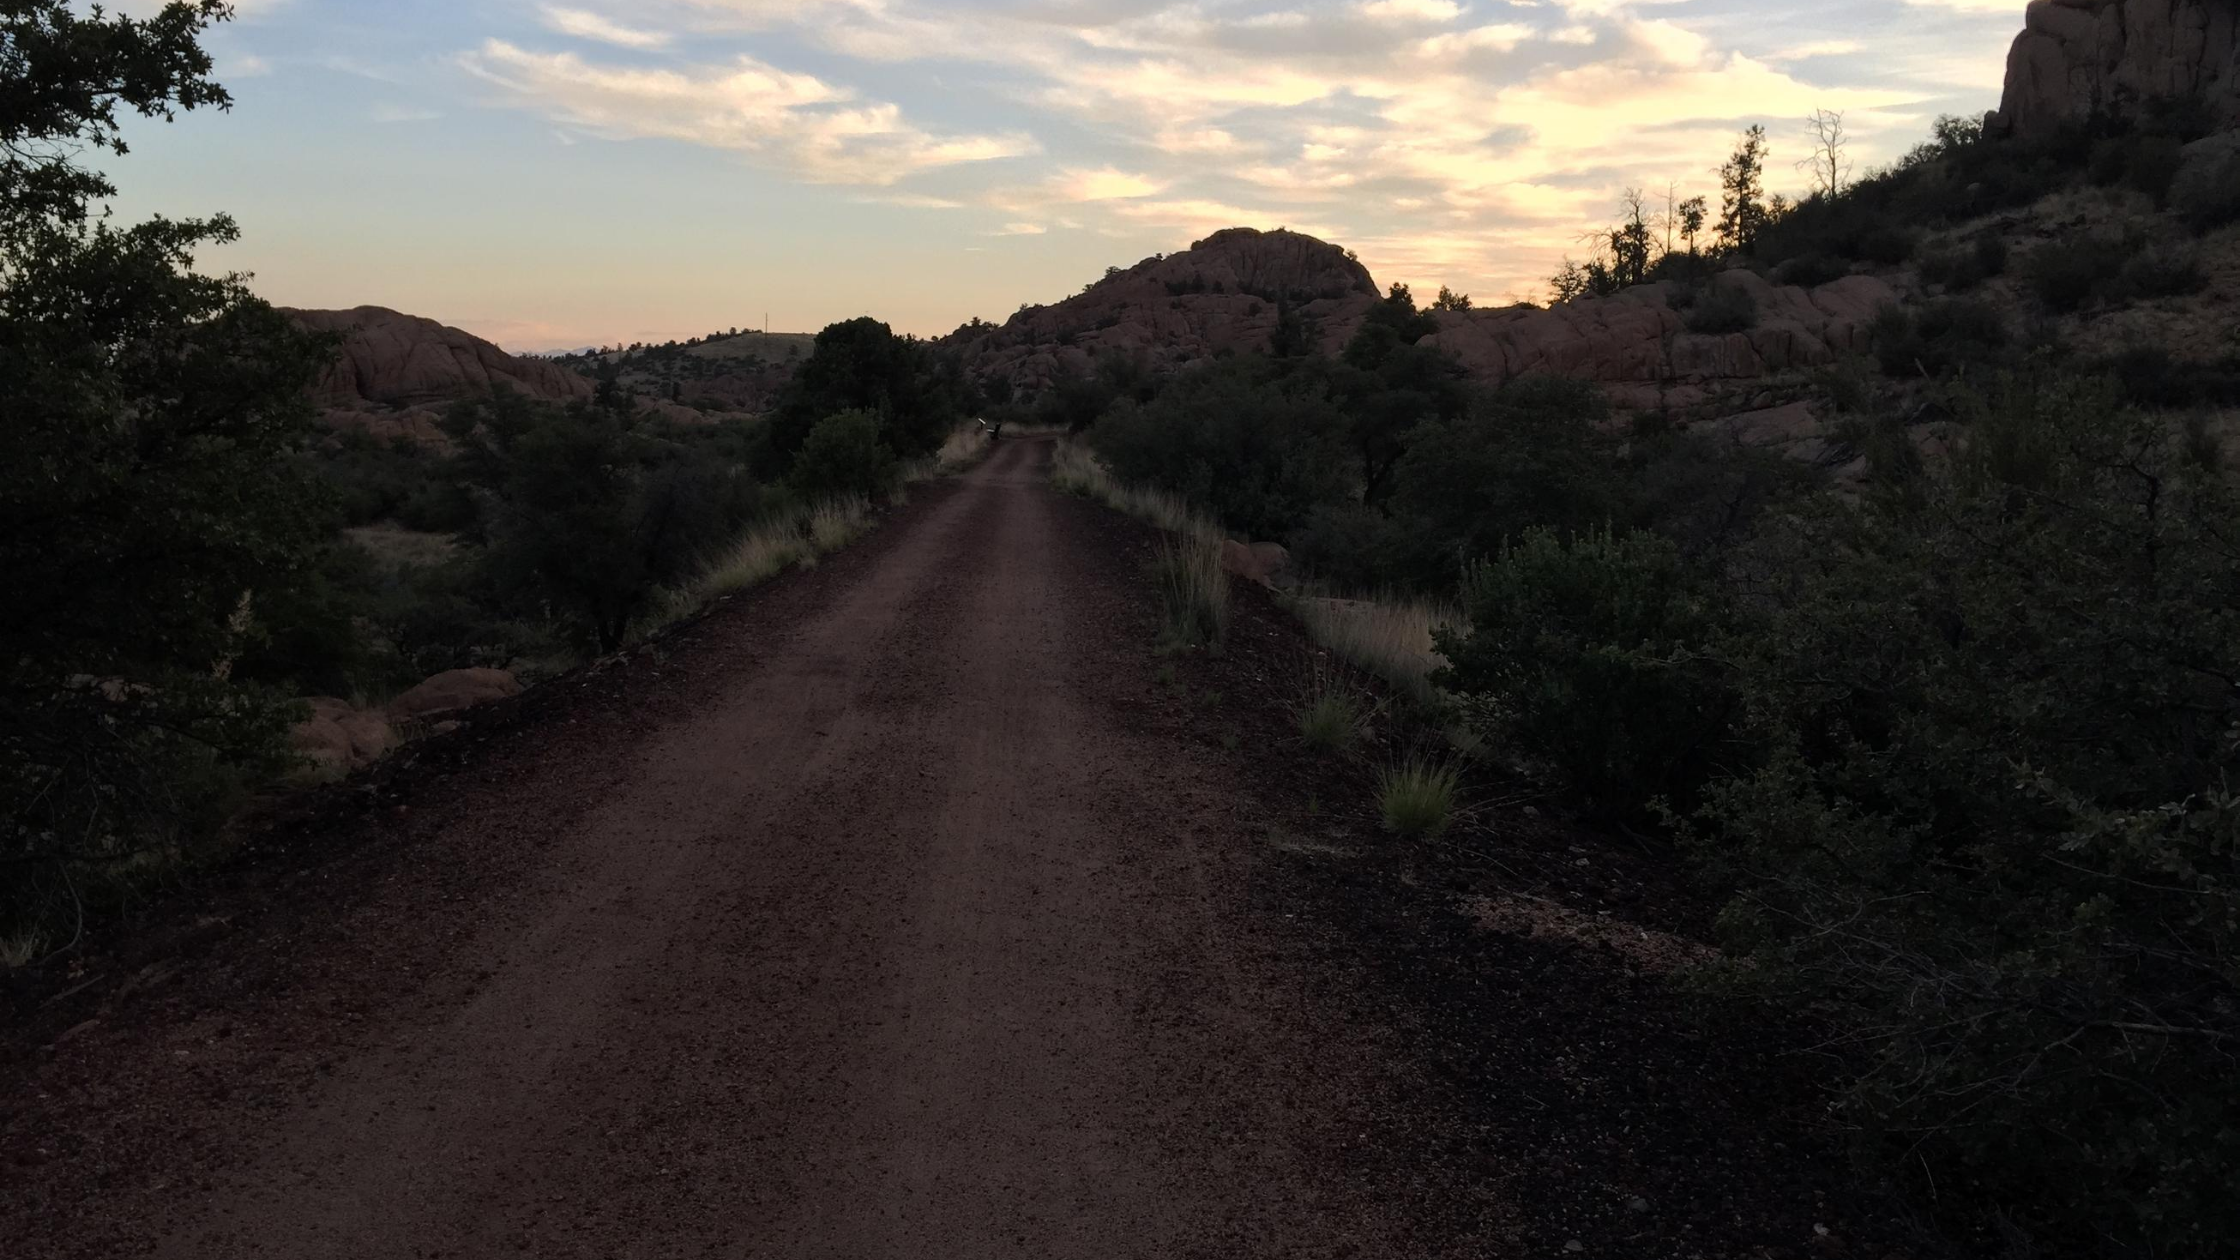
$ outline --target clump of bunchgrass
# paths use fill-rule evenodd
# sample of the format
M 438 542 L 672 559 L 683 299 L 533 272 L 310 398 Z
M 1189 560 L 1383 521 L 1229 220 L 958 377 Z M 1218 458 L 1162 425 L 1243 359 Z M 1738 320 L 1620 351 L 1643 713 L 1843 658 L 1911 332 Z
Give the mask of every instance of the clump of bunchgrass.
M 1386 829 L 1406 838 L 1426 838 L 1442 834 L 1453 822 L 1462 773 L 1455 763 L 1417 755 L 1387 767 L 1380 773 L 1378 787 L 1380 809 Z
M 1229 615 L 1229 578 L 1221 564 L 1219 538 L 1203 533 L 1189 533 L 1161 538 L 1154 566 L 1164 613 L 1164 636 L 1169 645 L 1180 647 L 1217 645 L 1226 633 Z
M 1368 729 L 1369 705 L 1362 691 L 1334 670 L 1318 662 L 1293 710 L 1301 741 L 1310 751 L 1326 754 L 1344 753 L 1365 736 Z
M 701 577 L 693 590 L 703 604 L 761 584 L 810 555 L 810 543 L 802 531 L 800 518 L 792 513 L 766 520 L 749 529 Z

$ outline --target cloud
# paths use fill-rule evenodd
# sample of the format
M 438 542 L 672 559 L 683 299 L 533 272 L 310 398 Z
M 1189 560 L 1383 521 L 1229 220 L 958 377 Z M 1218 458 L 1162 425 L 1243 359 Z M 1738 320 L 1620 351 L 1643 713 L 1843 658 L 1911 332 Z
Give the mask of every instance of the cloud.
M 644 0 L 561 10 L 639 34 L 667 33 L 679 63 L 656 69 L 491 41 L 464 60 L 510 103 L 594 136 L 669 138 L 742 154 L 805 181 L 910 187 L 921 175 L 938 188 L 883 196 L 889 204 L 975 208 L 992 236 L 1069 224 L 1145 241 L 1237 223 L 1325 230 L 1398 279 L 1465 281 L 1495 293 L 1537 282 L 1633 186 L 1716 194 L 1714 172 L 1743 126 L 1763 120 L 1773 133 L 1776 183 L 1803 149 L 1799 121 L 1817 107 L 1845 111 L 1861 169 L 1910 147 L 1934 112 L 1997 96 L 1997 62 L 2020 6 L 2012 0 L 1861 0 L 1839 13 L 1799 0 L 1509 0 Z M 864 99 L 838 81 L 858 71 L 892 102 Z
M 652 49 L 667 46 L 673 38 L 668 32 L 628 26 L 589 11 L 545 5 L 542 10 L 545 23 L 549 28 L 567 35 L 633 49 Z
M 1151 196 L 1164 190 L 1166 184 L 1143 176 L 1107 167 L 1096 170 L 1071 170 L 1063 172 L 1052 182 L 1051 191 L 1059 199 L 1071 202 L 1101 201 Z
M 1461 16 L 1461 6 L 1451 0 L 1370 0 L 1359 7 L 1364 14 L 1374 19 L 1419 22 L 1449 22 Z
M 1022 133 L 938 135 L 906 121 L 895 104 L 858 99 L 853 92 L 810 75 L 786 72 L 743 54 L 727 64 L 655 69 L 592 63 L 573 53 L 538 53 L 492 38 L 460 64 L 501 91 L 508 102 L 541 112 L 550 119 L 610 139 L 664 138 L 747 154 L 808 182 L 889 185 L 926 170 L 1034 153 L 1036 144 Z

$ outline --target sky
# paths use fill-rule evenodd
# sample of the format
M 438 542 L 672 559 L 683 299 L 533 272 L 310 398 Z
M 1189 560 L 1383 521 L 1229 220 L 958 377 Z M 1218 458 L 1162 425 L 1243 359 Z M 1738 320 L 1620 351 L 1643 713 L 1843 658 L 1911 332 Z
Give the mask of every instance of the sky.
M 1716 169 L 1745 125 L 1768 127 L 1774 188 L 1802 189 L 1811 112 L 1842 111 L 1859 171 L 1903 154 L 1941 113 L 1977 114 L 1998 104 L 2006 48 L 2022 24 L 2019 0 L 703 0 L 252 0 L 206 40 L 236 107 L 132 128 L 133 154 L 113 163 L 125 215 L 231 213 L 244 237 L 203 264 L 251 273 L 258 293 L 284 306 L 389 306 L 463 327 L 517 352 L 671 339 L 742 326 L 801 332 L 865 313 L 922 336 L 1067 295 L 1101 274 L 1230 226 L 1291 227 L 1355 249 L 1379 281 L 1469 292 L 1481 305 L 1541 295 L 1547 277 L 1631 187 L 1717 197 Z

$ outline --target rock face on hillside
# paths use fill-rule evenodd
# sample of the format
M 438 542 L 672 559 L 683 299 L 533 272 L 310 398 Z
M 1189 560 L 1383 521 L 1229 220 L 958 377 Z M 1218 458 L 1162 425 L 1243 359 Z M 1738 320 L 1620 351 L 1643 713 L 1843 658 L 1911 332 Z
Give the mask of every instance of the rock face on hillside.
M 593 383 L 548 361 L 513 357 L 489 342 L 431 320 L 370 306 L 343 311 L 298 310 L 287 312 L 299 323 L 311 329 L 343 334 L 339 356 L 313 387 L 313 400 L 323 408 L 355 409 L 369 403 L 406 408 L 454 401 L 506 388 L 536 399 L 563 402 L 591 398 Z
M 1061 375 L 1087 373 L 1100 353 L 1143 353 L 1154 368 L 1169 369 L 1227 352 L 1256 352 L 1268 348 L 1283 307 L 1297 310 L 1322 348 L 1333 353 L 1349 340 L 1380 293 L 1366 268 L 1342 248 L 1300 233 L 1236 228 L 1220 231 L 1180 253 L 1148 259 L 1124 271 L 1116 271 L 1078 295 L 1050 305 L 1025 308 L 1002 326 L 968 325 L 946 339 L 976 375 L 1010 380 L 1022 393 L 1036 393 Z
M 1823 365 L 1868 349 L 1872 322 L 1881 308 L 1899 297 L 1889 285 L 1870 276 L 1852 276 L 1810 289 L 1774 285 L 1751 272 L 1736 269 L 1713 278 L 1713 287 L 1746 290 L 1757 309 L 1757 323 L 1746 331 L 1718 334 L 1688 332 L 1672 286 L 1661 283 L 1638 286 L 1609 298 L 1580 300 L 1544 309 L 1526 306 L 1441 314 L 1440 330 L 1425 341 L 1454 355 L 1476 379 L 1494 385 L 1525 374 L 1542 373 L 1598 382 L 1620 410 L 1669 410 L 1681 413 L 1730 411 L 1762 381 L 1784 372 Z
M 1426 342 L 1452 353 L 1477 381 L 1495 385 L 1528 373 L 1547 373 L 1598 382 L 1620 410 L 1665 410 L 1686 417 L 1726 415 L 1782 401 L 1762 397 L 1761 383 L 1782 373 L 1819 366 L 1867 348 L 1870 326 L 1880 308 L 1899 297 L 1887 283 L 1857 275 L 1809 290 L 1774 285 L 1745 270 L 1718 275 L 1712 285 L 1745 289 L 1756 304 L 1759 319 L 1745 332 L 1713 335 L 1687 332 L 1678 293 L 1668 284 L 1644 285 L 1605 299 L 1584 299 L 1548 309 L 1526 306 L 1439 313 L 1439 330 Z M 1300 313 L 1323 353 L 1340 353 L 1382 294 L 1369 272 L 1344 249 L 1297 233 L 1230 229 L 1216 234 L 1183 253 L 1149 259 L 1057 304 L 1026 309 L 1003 326 L 970 325 L 948 338 L 975 375 L 1009 379 L 1022 394 L 1033 395 L 1063 375 L 1087 373 L 1103 352 L 1141 353 L 1155 370 L 1175 370 L 1224 352 L 1266 351 L 1278 321 L 1278 298 Z
M 1988 121 L 1993 132 L 2031 138 L 2101 113 L 2123 115 L 2149 99 L 2201 96 L 2222 128 L 2240 127 L 2240 5 L 2231 0 L 2032 0 L 2025 13 L 2025 29 L 2010 49 L 2003 105 Z

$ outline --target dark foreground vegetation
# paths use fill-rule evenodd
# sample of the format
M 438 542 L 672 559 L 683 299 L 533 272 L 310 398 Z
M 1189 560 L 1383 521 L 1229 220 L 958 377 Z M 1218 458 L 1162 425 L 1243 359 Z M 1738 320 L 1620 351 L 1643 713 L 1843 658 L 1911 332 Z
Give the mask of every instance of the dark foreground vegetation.
M 1460 608 L 1425 726 L 1467 725 L 1478 748 L 1564 793 L 1580 817 L 1675 846 L 1714 899 L 1733 962 L 1707 977 L 1715 989 L 1788 1008 L 1827 1033 L 1822 1050 L 1851 1083 L 1836 1119 L 1876 1164 L 1964 1237 L 2006 1239 L 2020 1254 L 2214 1256 L 2239 1248 L 2240 1107 L 2229 1085 L 2240 1062 L 2240 871 L 2240 692 L 2240 497 L 2206 407 L 2231 397 L 2225 369 L 2142 350 L 2097 363 L 2064 352 L 2046 316 L 2200 287 L 2183 244 L 2055 243 L 2030 254 L 2021 310 L 1960 296 L 2009 268 L 2004 243 L 1988 232 L 1919 261 L 1933 296 L 1884 313 L 1875 358 L 1822 375 L 1823 411 L 1839 417 L 1829 455 L 1809 466 L 1647 416 L 1614 417 L 1587 386 L 1531 377 L 1481 392 L 1419 340 L 1432 326 L 1400 285 L 1337 361 L 1277 352 L 1210 363 L 1163 382 L 1118 359 L 1041 400 L 1044 418 L 1072 421 L 1116 477 L 1181 494 L 1241 536 L 1279 539 L 1331 586 L 1442 599 Z M 1661 252 L 1637 201 L 1601 256 L 1557 279 L 1559 299 L 1660 279 L 1687 286 L 1734 265 L 1804 284 L 1911 259 L 1922 234 L 2097 179 L 2146 191 L 2172 240 L 2233 217 L 2215 198 L 2171 199 L 2165 158 L 2191 125 L 2176 106 L 2031 147 L 1952 121 L 1896 168 L 1786 204 L 1759 193 L 1764 136 L 1747 135 L 1731 166 L 1715 241 L 1699 248 L 1707 207 L 1689 207 L 1687 252 Z M 1421 758 L 1385 773 L 1387 822 L 1406 835 L 1442 827 L 1454 784 Z M 1321 695 L 1301 713 L 1309 745 L 1342 745 L 1359 715 Z M 1697 332 L 1748 327 L 1751 312 L 1689 312 Z
M 440 671 L 475 665 L 544 673 L 615 648 L 686 609 L 704 578 L 727 590 L 761 574 L 724 571 L 737 539 L 819 529 L 813 505 L 880 494 L 942 443 L 972 403 L 952 365 L 867 318 L 829 328 L 769 420 L 666 421 L 611 378 L 590 404 L 562 407 L 505 395 L 458 404 L 429 441 L 320 429 L 304 394 L 334 348 L 252 295 L 238 279 L 195 272 L 196 253 L 235 235 L 227 218 L 116 225 L 102 210 L 115 188 L 75 158 L 83 149 L 122 151 L 119 116 L 228 106 L 198 38 L 229 6 L 205 0 L 134 19 L 41 0 L 0 9 L 0 441 L 0 881 L 0 956 L 20 964 L 69 945 L 88 922 L 205 852 L 249 795 L 306 767 L 289 740 L 306 695 L 378 702 Z M 772 544 L 745 561 L 784 563 L 802 549 Z

